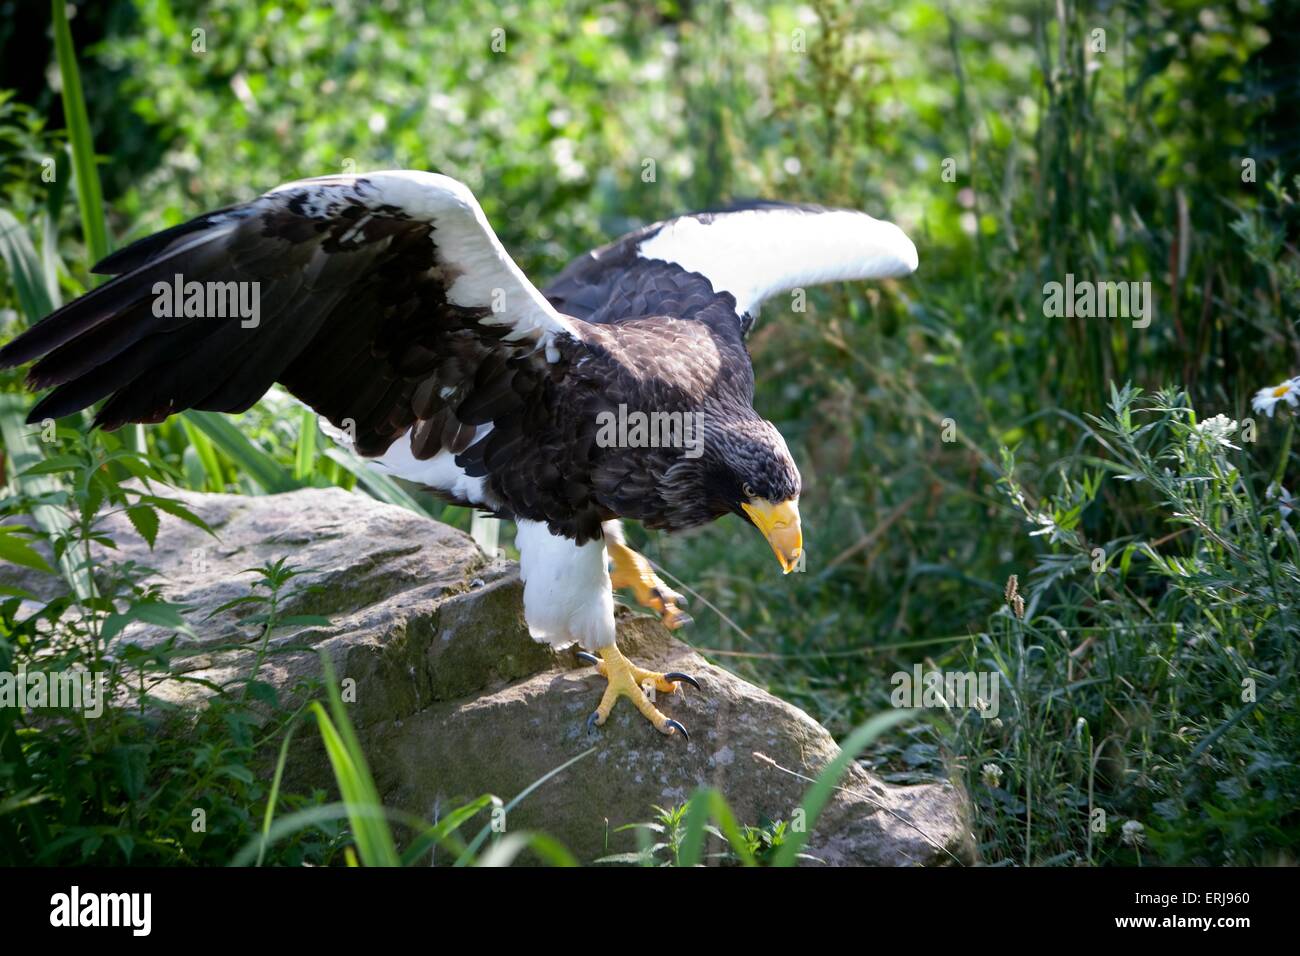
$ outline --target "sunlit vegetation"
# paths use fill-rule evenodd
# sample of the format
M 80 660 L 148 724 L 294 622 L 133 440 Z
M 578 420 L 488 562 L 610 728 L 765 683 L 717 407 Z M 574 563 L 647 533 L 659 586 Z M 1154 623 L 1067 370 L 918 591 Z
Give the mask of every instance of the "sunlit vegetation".
M 88 266 L 107 249 L 297 177 L 398 167 L 440 170 L 471 184 L 512 255 L 541 284 L 574 256 L 632 227 L 677 212 L 755 195 L 860 208 L 903 224 L 920 250 L 921 270 L 905 281 L 808 291 L 806 302 L 770 302 L 750 342 L 759 381 L 756 406 L 785 433 L 803 472 L 807 572 L 777 579 L 762 543 L 730 519 L 673 540 L 634 529 L 635 544 L 695 594 L 689 642 L 849 737 L 873 771 L 894 782 L 952 778 L 971 793 L 981 862 L 1002 865 L 1258 864 L 1295 861 L 1300 730 L 1296 686 L 1300 551 L 1289 493 L 1295 479 L 1291 405 L 1255 412 L 1251 396 L 1300 373 L 1296 24 L 1293 2 L 980 4 L 820 0 L 807 3 L 547 2 L 430 4 L 119 0 L 81 6 L 62 34 L 44 7 L 0 37 L 0 341 L 95 283 Z M 542 833 L 487 843 L 488 794 L 438 825 L 399 821 L 421 836 L 402 858 L 328 681 L 312 709 L 248 708 L 255 683 L 229 688 L 184 739 L 156 738 L 146 715 L 51 728 L 0 711 L 0 855 L 39 862 L 411 862 L 436 843 L 461 860 L 573 862 Z M 233 421 L 192 412 L 157 426 L 86 439 L 80 419 L 63 420 L 52 442 L 21 422 L 32 401 L 17 372 L 1 373 L 0 559 L 62 575 L 63 594 L 20 616 L 20 595 L 0 591 L 0 670 L 41 655 L 97 660 L 121 615 L 200 628 L 139 584 L 141 569 L 88 567 L 100 509 L 123 508 L 146 539 L 174 509 L 165 487 L 259 495 L 313 484 L 349 487 L 469 528 L 470 516 L 415 489 L 369 476 L 317 431 L 314 417 L 278 394 Z M 709 833 L 729 863 L 794 862 L 802 846 L 780 821 L 734 821 L 720 795 L 706 791 L 685 807 L 645 808 L 642 850 L 613 863 L 699 863 Z M 917 663 L 1000 674 L 1000 714 L 940 708 L 899 727 L 866 721 L 889 708 L 890 674 Z M 272 761 L 290 729 L 323 735 L 344 796 L 281 793 L 248 769 L 268 747 Z M 1151 283 L 1151 322 L 1047 315 L 1043 287 L 1067 278 Z M 209 838 L 187 842 L 149 806 L 177 806 L 201 791 L 209 801 Z M 250 577 L 250 594 L 269 602 L 293 577 L 271 566 Z M 8 52 L 44 43 L 38 76 Z M 167 671 L 166 654 L 133 662 L 142 673 Z M 57 545 L 50 567 L 32 539 Z

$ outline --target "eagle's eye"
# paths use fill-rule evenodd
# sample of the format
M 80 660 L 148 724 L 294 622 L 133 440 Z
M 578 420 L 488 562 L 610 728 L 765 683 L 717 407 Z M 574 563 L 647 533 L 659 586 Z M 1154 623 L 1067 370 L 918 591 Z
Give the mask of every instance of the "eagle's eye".
M 756 497 L 755 493 L 751 486 L 747 482 L 742 485 L 743 496 L 748 500 L 752 500 Z

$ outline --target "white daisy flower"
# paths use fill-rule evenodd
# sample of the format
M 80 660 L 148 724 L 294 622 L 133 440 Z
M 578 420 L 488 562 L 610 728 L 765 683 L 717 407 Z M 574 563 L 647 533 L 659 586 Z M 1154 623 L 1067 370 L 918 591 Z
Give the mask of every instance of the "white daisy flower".
M 1196 426 L 1201 438 L 1202 444 L 1211 447 L 1217 445 L 1227 448 L 1236 449 L 1239 448 L 1228 440 L 1238 428 L 1238 422 L 1227 418 L 1224 414 L 1219 414 L 1200 423 Z
M 1269 418 L 1273 417 L 1274 408 L 1280 401 L 1286 401 L 1293 409 L 1300 401 L 1300 375 L 1287 380 L 1277 386 L 1269 387 L 1259 390 L 1252 399 L 1252 408 L 1257 412 L 1264 412 Z
M 981 777 L 983 782 L 987 787 L 992 788 L 999 786 L 1003 775 L 1002 769 L 997 765 L 993 763 L 985 763 L 981 769 Z

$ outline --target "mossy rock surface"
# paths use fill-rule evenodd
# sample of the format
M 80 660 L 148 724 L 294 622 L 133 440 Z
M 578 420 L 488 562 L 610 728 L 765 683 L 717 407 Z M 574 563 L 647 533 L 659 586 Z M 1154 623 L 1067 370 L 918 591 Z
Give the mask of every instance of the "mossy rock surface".
M 445 525 L 341 489 L 308 489 L 262 497 L 171 492 L 214 527 L 217 539 L 166 515 L 152 554 L 122 520 L 108 528 L 120 545 L 113 557 L 151 566 L 167 599 L 191 606 L 196 635 L 185 673 L 221 684 L 248 673 L 261 631 L 234 610 L 208 617 L 211 610 L 248 592 L 255 578 L 244 570 L 284 557 L 302 573 L 292 584 L 320 586 L 289 602 L 284 614 L 328 616 L 331 624 L 284 628 L 274 633 L 260 677 L 287 699 L 320 674 L 320 649 L 328 651 L 340 678 L 354 681 L 350 712 L 385 803 L 429 820 L 485 792 L 508 800 L 543 775 L 594 745 L 596 751 L 542 786 L 510 814 L 508 828 L 548 831 L 584 861 L 636 849 L 635 836 L 619 826 L 653 819 L 655 806 L 677 806 L 701 785 L 721 789 L 743 824 L 792 819 L 808 784 L 771 764 L 814 778 L 839 752 L 833 737 L 807 714 L 703 658 L 650 618 L 625 614 L 619 620 L 619 646 L 639 664 L 696 675 L 703 687 L 660 698 L 660 708 L 690 728 L 691 741 L 661 736 L 623 700 L 595 735 L 584 727 L 605 682 L 572 654 L 531 640 L 522 615 L 522 588 L 514 562 L 487 559 L 468 536 Z M 950 784 L 887 786 L 854 764 L 813 831 L 807 852 L 828 865 L 927 865 L 971 858 L 965 797 Z M 334 788 L 319 742 L 302 731 L 295 738 L 287 783 Z M 210 693 L 201 684 L 175 681 L 154 692 L 186 707 L 199 707 Z M 169 635 L 135 624 L 125 637 L 146 646 Z

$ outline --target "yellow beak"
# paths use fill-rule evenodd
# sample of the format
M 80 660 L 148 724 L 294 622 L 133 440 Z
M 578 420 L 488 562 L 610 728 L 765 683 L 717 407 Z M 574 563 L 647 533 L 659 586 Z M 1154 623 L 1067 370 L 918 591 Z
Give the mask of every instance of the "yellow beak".
M 741 507 L 768 541 L 779 560 L 785 573 L 790 573 L 799 565 L 803 550 L 801 529 L 797 498 L 773 504 L 765 499 L 755 499 L 748 503 L 742 503 Z

